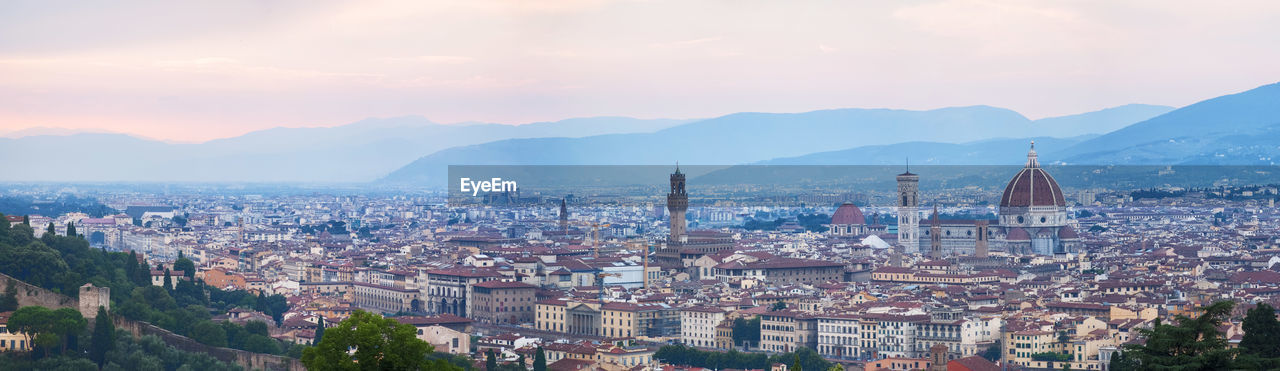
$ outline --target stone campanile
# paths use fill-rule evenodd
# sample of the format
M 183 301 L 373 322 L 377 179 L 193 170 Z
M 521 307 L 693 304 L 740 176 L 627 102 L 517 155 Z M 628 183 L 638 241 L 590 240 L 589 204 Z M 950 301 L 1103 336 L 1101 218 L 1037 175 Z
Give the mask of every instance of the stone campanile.
M 918 234 L 919 230 L 918 201 L 918 189 L 919 175 L 910 173 L 909 169 L 905 172 L 896 176 L 899 196 L 898 199 L 898 242 L 904 252 L 909 253 L 919 253 L 919 239 Z
M 667 196 L 667 206 L 670 216 L 670 234 L 669 241 L 676 242 L 684 241 L 686 234 L 686 220 L 685 215 L 688 208 L 688 196 L 686 192 L 686 178 L 685 174 L 681 173 L 677 165 L 675 172 L 670 175 L 670 192 Z

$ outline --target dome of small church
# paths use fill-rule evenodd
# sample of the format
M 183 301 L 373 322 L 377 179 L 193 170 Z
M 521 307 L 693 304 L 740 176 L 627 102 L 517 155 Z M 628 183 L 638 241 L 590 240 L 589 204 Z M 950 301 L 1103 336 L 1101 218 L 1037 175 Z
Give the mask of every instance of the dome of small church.
M 1058 238 L 1066 240 L 1067 239 L 1077 239 L 1080 237 L 1077 233 L 1072 227 L 1068 226 L 1063 226 L 1058 232 Z
M 1028 156 L 1028 160 L 1025 167 L 1010 180 L 1003 193 L 999 207 L 1065 206 L 1065 199 L 1057 182 L 1043 169 L 1039 167 L 1033 141 Z
M 831 225 L 865 225 L 865 217 L 859 208 L 852 203 L 847 202 L 838 207 L 832 216 Z

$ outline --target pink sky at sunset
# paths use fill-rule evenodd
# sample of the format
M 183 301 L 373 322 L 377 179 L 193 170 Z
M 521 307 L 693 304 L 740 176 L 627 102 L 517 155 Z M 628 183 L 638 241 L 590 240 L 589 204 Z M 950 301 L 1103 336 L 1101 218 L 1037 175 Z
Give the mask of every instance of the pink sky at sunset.
M 1010 108 L 1033 118 L 1077 113 L 1135 102 L 1178 106 L 1280 80 L 1280 2 L 1260 0 L 1222 2 L 954 0 L 870 1 L 633 1 L 470 1 L 336 1 L 84 2 L 75 7 L 61 2 L 7 2 L 0 4 L 0 134 L 38 126 L 118 132 L 174 141 L 203 141 L 279 126 L 336 126 L 369 117 L 420 115 L 439 123 L 474 121 L 520 123 L 599 115 L 681 118 L 710 117 L 740 111 L 790 112 L 847 107 L 932 108 L 980 104 Z

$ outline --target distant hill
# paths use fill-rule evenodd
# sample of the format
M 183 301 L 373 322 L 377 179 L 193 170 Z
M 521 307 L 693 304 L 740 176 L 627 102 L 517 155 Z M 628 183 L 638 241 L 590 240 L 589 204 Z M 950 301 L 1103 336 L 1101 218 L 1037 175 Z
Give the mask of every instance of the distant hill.
M 684 123 L 689 120 L 648 120 L 619 117 L 580 118 L 520 125 L 480 123 L 460 124 L 436 124 L 419 116 L 364 120 L 343 126 L 319 128 L 276 128 L 252 132 L 241 136 L 195 144 L 175 144 L 137 138 L 123 134 L 80 133 L 66 135 L 39 135 L 0 139 L 0 157 L 23 160 L 9 162 L 0 174 L 0 181 L 237 181 L 260 182 L 361 182 L 373 180 L 417 158 L 448 147 L 488 142 L 501 139 L 546 136 L 579 136 L 618 133 L 650 132 Z
M 1098 136 L 1094 134 L 1069 138 L 1057 138 L 1045 137 L 1010 139 L 995 139 L 963 143 L 913 142 L 885 145 L 864 146 L 845 150 L 815 153 L 802 156 L 776 159 L 760 162 L 761 165 L 903 165 L 908 159 L 912 165 L 1020 165 L 1026 162 L 1025 154 L 1029 147 L 1030 141 L 1035 141 L 1039 153 L 1051 153 Z
M 1045 137 L 1068 137 L 1086 134 L 1105 134 L 1125 127 L 1132 124 L 1149 119 L 1174 110 L 1175 107 L 1139 104 L 1130 104 L 1086 113 L 1035 120 L 1032 125 L 1034 135 Z
M 1034 137 L 1043 126 L 1011 110 L 986 106 L 970 106 L 921 111 L 881 109 L 842 109 L 795 113 L 739 113 L 690 123 L 647 134 L 604 135 L 580 138 L 551 138 L 517 139 L 451 148 L 423 157 L 388 175 L 384 180 L 389 182 L 430 183 L 441 181 L 448 165 L 483 165 L 672 164 L 676 163 L 718 165 L 741 164 L 867 146 L 909 142 L 964 143 L 999 137 Z M 1117 112 L 1150 111 L 1152 106 L 1131 105 L 1122 107 L 1108 113 L 1093 113 L 1075 116 L 1107 118 L 1098 121 L 1117 120 Z M 1073 128 L 1054 128 L 1053 132 L 1070 133 L 1072 137 L 1086 134 L 1097 126 L 1078 125 Z M 1063 117 L 1064 122 L 1083 119 Z M 903 155 L 899 154 L 895 163 L 900 163 Z
M 1280 102 L 1280 83 L 1262 86 L 1248 91 L 1205 100 L 1155 117 L 1072 146 L 1055 155 L 1065 163 L 1072 164 L 1203 164 L 1274 165 L 1280 153 Z

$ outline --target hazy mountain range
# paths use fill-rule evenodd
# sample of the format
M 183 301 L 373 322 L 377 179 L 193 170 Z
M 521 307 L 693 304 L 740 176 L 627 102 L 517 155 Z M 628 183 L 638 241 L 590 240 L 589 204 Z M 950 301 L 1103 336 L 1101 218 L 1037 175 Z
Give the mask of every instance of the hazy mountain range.
M 447 149 L 422 158 L 392 173 L 384 181 L 438 183 L 449 165 L 672 164 L 676 163 L 718 165 L 750 163 L 838 150 L 877 151 L 859 147 L 903 143 L 883 150 L 878 164 L 899 164 L 919 150 L 922 158 L 948 156 L 940 152 L 955 145 L 930 148 L 930 144 L 975 142 L 998 137 L 1033 137 L 1043 130 L 1074 137 L 1111 131 L 1174 109 L 1168 106 L 1126 105 L 1105 110 L 1057 118 L 1031 120 L 1011 110 L 986 106 L 956 107 L 925 111 L 878 109 L 843 109 L 784 114 L 772 113 L 740 113 L 694 122 L 649 133 L 595 136 L 579 138 L 538 138 L 506 140 Z M 985 156 L 969 156 L 972 163 L 991 163 L 995 151 L 987 150 Z M 864 158 L 854 157 L 844 161 L 831 161 L 827 164 L 867 164 Z M 1004 156 L 1017 160 L 1020 152 L 1025 152 L 1027 140 L 1017 139 L 1023 149 Z M 1045 122 L 1060 122 L 1050 128 Z M 1073 126 L 1069 123 L 1088 123 Z
M 860 164 L 899 165 L 909 156 L 915 164 L 1021 164 L 1029 141 L 1035 139 L 1042 163 L 1077 164 L 1273 164 L 1280 147 L 1280 84 L 1273 84 L 1179 108 L 1134 104 L 1070 116 L 1031 120 L 1012 110 L 987 106 L 955 107 L 924 111 L 881 109 L 837 109 L 798 113 L 739 113 L 702 120 L 647 120 L 617 117 L 584 118 L 515 126 L 499 124 L 437 124 L 420 117 L 371 119 L 332 128 L 275 128 L 198 144 L 173 144 L 117 134 L 91 133 L 0 138 L 0 156 L 8 158 L 0 179 L 8 181 L 239 181 L 262 182 L 363 182 L 378 179 L 390 183 L 439 184 L 448 165 L 597 164 L 803 164 L 826 165 Z
M 369 119 L 342 126 L 318 128 L 276 128 L 253 132 L 241 136 L 195 144 L 169 143 L 110 133 L 82 133 L 67 135 L 40 135 L 0 139 L 0 157 L 24 160 L 7 162 L 0 174 L 0 180 L 9 181 L 240 181 L 263 182 L 358 182 L 375 180 L 417 158 L 452 146 L 482 143 L 501 139 L 546 136 L 584 136 L 611 133 L 651 132 L 690 121 L 665 119 L 646 120 L 620 117 L 575 118 L 560 121 L 514 125 L 485 123 L 439 124 L 415 116 L 383 119 Z

